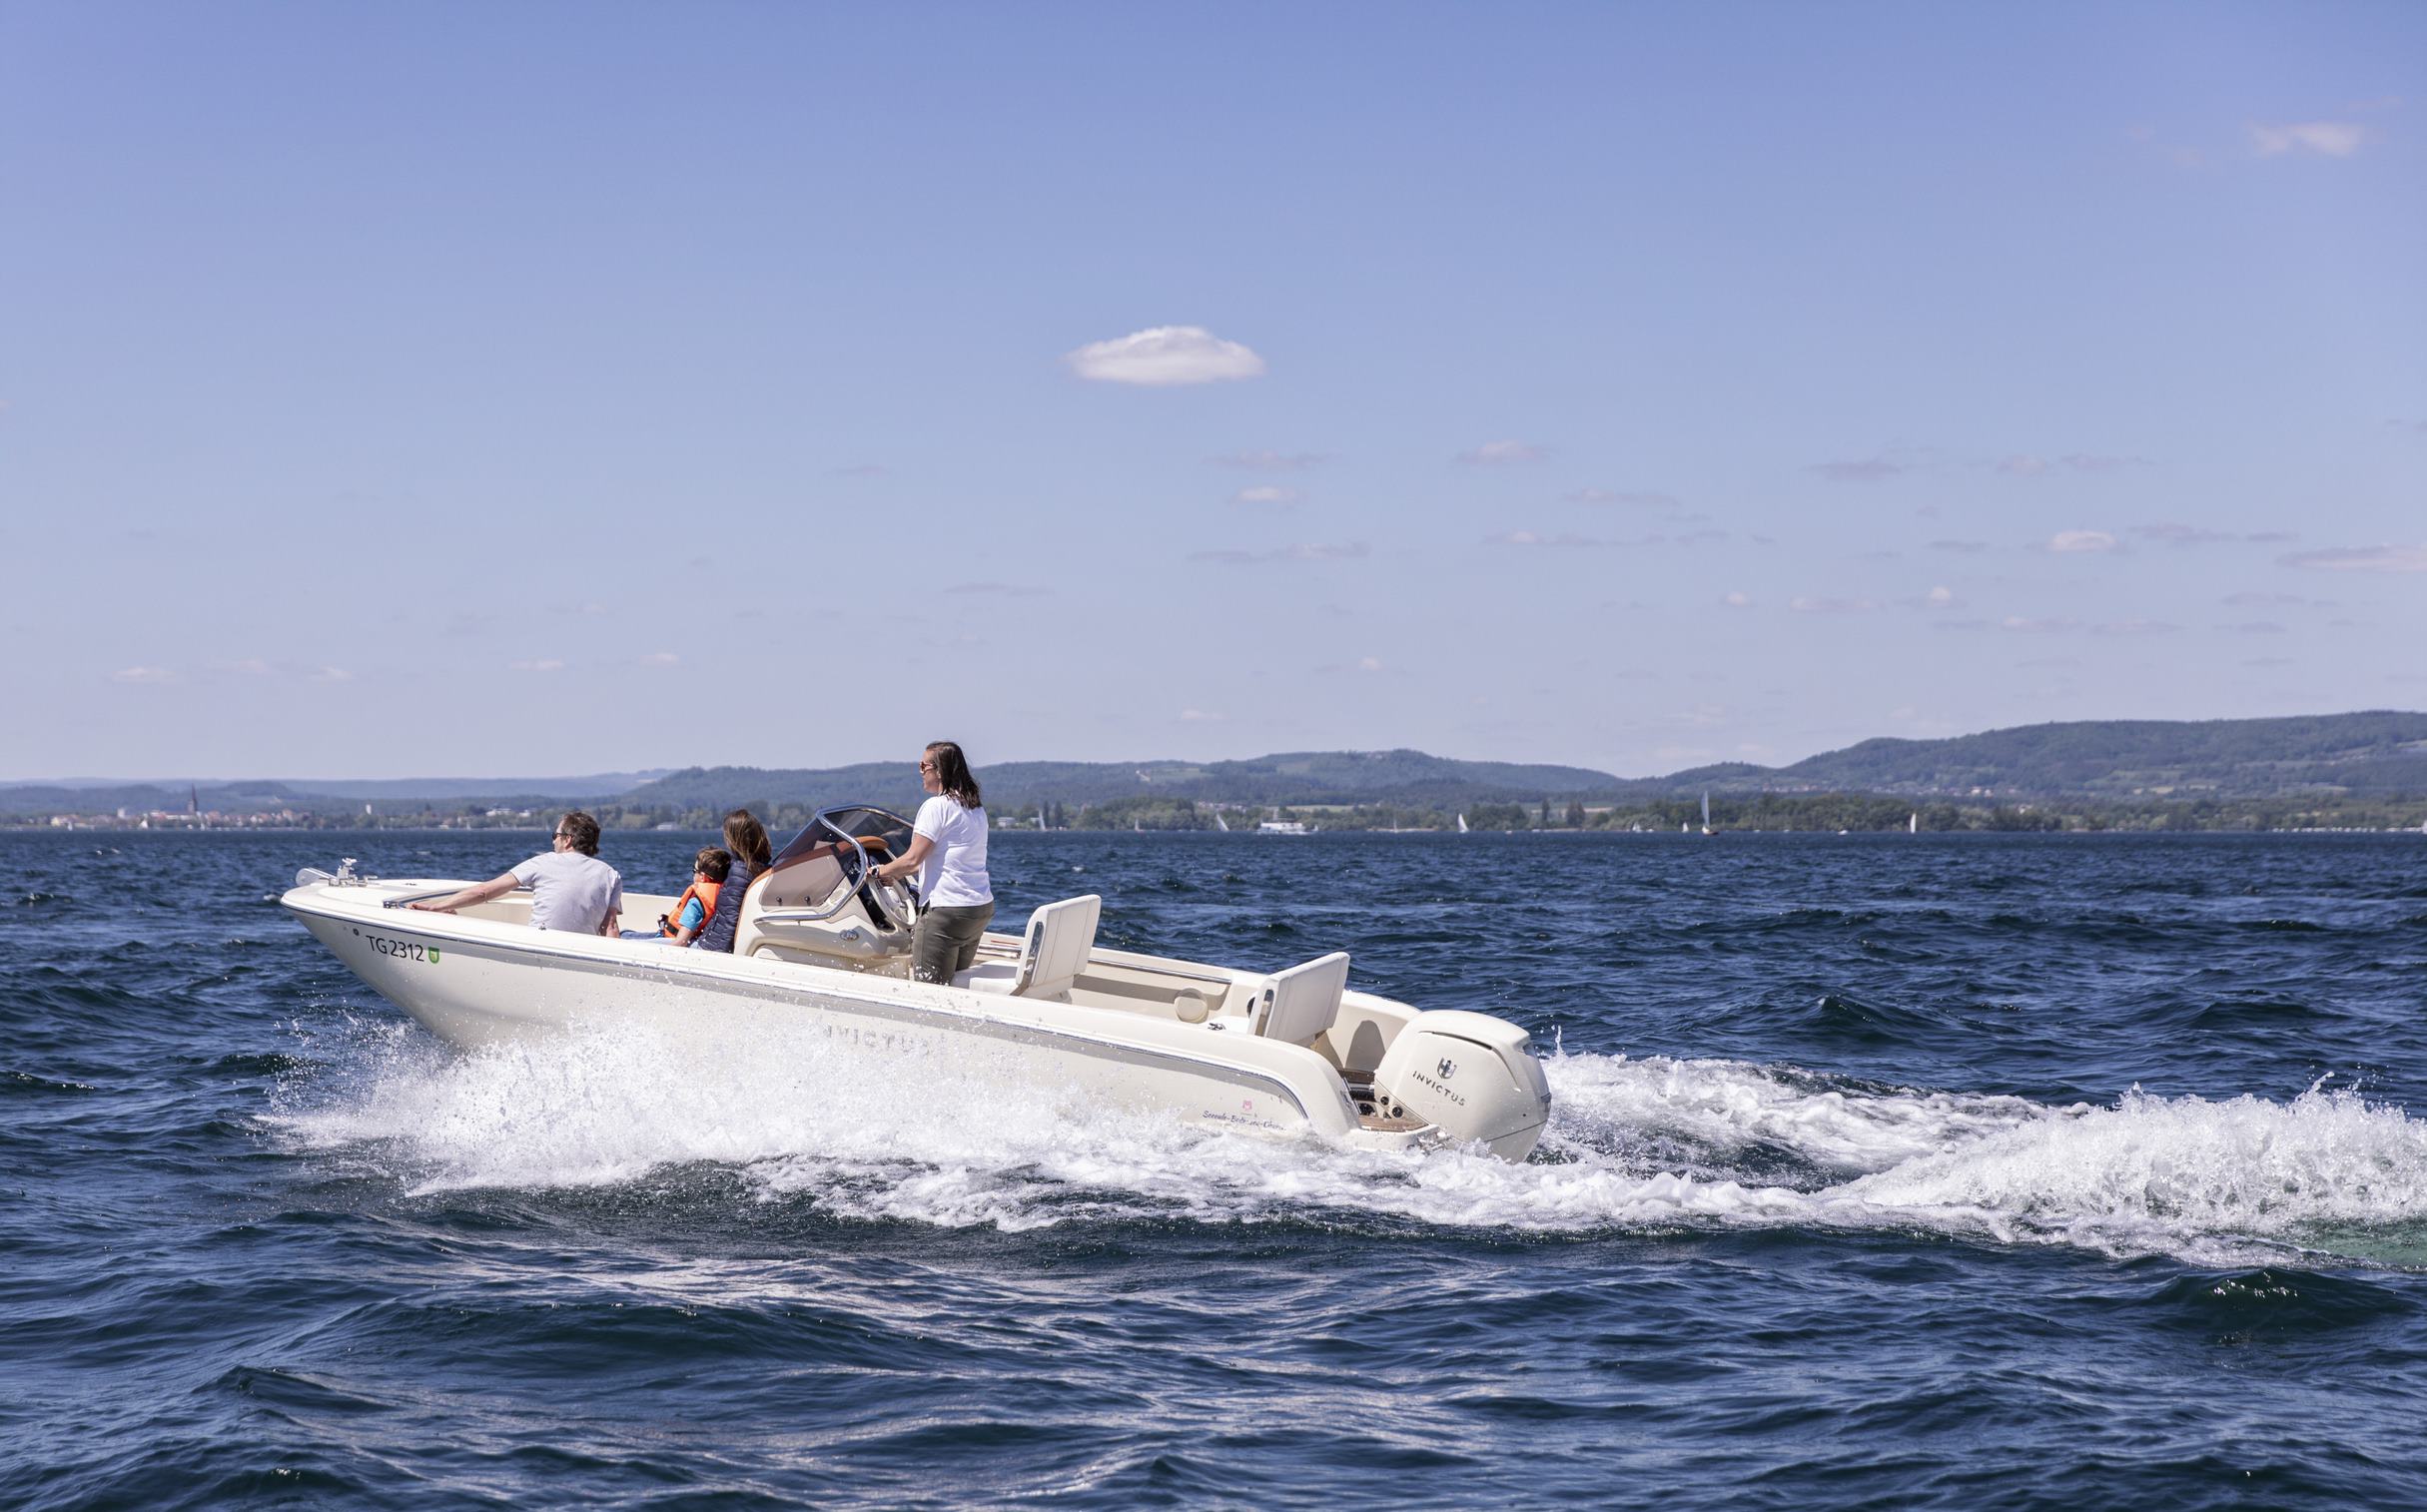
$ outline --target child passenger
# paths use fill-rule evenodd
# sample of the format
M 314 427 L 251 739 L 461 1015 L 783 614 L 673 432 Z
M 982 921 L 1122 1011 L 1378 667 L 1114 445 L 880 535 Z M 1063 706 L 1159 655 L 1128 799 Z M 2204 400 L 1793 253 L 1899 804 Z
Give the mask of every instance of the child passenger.
M 718 846 L 700 849 L 695 859 L 693 884 L 678 899 L 672 914 L 659 916 L 659 935 L 665 942 L 679 946 L 688 946 L 714 912 L 720 888 L 729 875 L 732 857 L 729 852 Z

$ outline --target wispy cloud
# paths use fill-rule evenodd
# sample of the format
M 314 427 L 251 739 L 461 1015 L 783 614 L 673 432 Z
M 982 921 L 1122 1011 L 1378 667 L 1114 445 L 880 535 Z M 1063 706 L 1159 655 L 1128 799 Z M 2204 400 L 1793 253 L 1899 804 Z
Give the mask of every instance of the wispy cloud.
M 1220 723 L 1226 717 L 1220 713 L 1190 707 L 1181 710 L 1176 717 L 1179 721 L 1185 723 Z
M 2285 625 L 2272 621 L 2246 621 L 2217 625 L 2218 629 L 2226 632 L 2245 634 L 2278 634 L 2287 633 Z
M 2055 553 L 2090 553 L 2111 551 L 2117 548 L 2116 538 L 2108 532 L 2088 529 L 2075 529 L 2056 532 L 2046 544 L 2046 549 Z
M 1265 373 L 1264 360 L 1246 346 L 1215 337 L 1203 327 L 1169 326 L 1146 329 L 1121 338 L 1089 344 L 1065 355 L 1064 362 L 1080 378 L 1140 386 L 1173 386 L 1251 378 Z
M 1611 543 L 1597 538 L 1569 532 L 1546 534 L 1528 529 L 1517 529 L 1485 537 L 1484 543 L 1529 548 L 1577 549 L 1602 547 Z
M 1190 560 L 1234 565 L 1255 565 L 1277 563 L 1346 560 L 1362 558 L 1368 555 L 1368 548 L 1362 541 L 1335 543 L 1318 542 L 1300 543 L 1264 551 L 1229 549 L 1199 551 L 1191 554 Z
M 1535 443 L 1514 439 L 1499 439 L 1485 442 L 1452 458 L 1457 464 L 1472 466 L 1492 466 L 1522 464 L 1540 461 L 1548 455 L 1547 448 Z
M 1270 484 L 1264 484 L 1243 488 L 1233 495 L 1233 501 L 1241 504 L 1292 507 L 1301 502 L 1304 495 L 1296 488 Z
M 2004 475 L 2018 477 L 2038 477 L 2057 470 L 2083 474 L 2102 474 L 2155 465 L 2150 459 L 2133 455 L 2087 453 L 2068 453 L 2052 458 L 2018 452 L 1988 463 L 1992 470 Z
M 1898 601 L 1905 606 L 1933 612 L 1944 612 L 1963 607 L 1965 602 L 1948 587 L 1941 585 L 1930 588 L 1926 593 Z
M 1870 612 L 1879 606 L 1870 599 L 1809 596 L 1800 595 L 1790 599 L 1788 606 L 1794 612 L 1812 614 L 1849 614 Z
M 1214 465 L 1260 471 L 1304 471 L 1323 465 L 1333 459 L 1329 453 L 1309 452 L 1285 453 L 1269 449 L 1239 451 L 1209 459 Z
M 2000 628 L 2010 632 L 2034 634 L 2069 632 L 2080 628 L 2080 622 L 2071 618 L 2009 616 L 2000 621 Z
M 965 582 L 953 585 L 944 590 L 948 594 L 967 596 L 1028 597 L 1049 596 L 1053 590 L 1045 587 L 986 580 Z
M 2249 128 L 2250 142 L 2260 157 L 2274 157 L 2297 153 L 2336 158 L 2347 158 L 2359 151 L 2373 136 L 2371 129 L 2361 123 L 2344 121 L 2312 121 L 2297 123 L 2269 124 L 2254 123 Z
M 510 670 L 532 673 L 552 673 L 562 670 L 566 665 L 563 660 L 556 658 L 535 658 L 512 661 L 508 664 Z
M 2090 626 L 2092 634 L 2112 636 L 2141 636 L 2174 633 L 2182 627 L 2172 623 L 2142 618 L 2125 620 L 2101 622 Z
M 1732 590 L 1724 595 L 1721 601 L 1723 605 L 1730 608 L 1741 609 L 1754 607 L 1758 601 L 1741 590 Z
M 2301 595 L 2281 592 L 2242 590 L 2224 596 L 2220 602 L 2227 606 L 2245 608 L 2278 607 L 2307 607 L 2326 608 L 2335 607 L 2334 601 L 2313 599 Z
M 658 668 L 670 668 L 679 664 L 680 658 L 678 654 L 670 651 L 659 651 L 645 654 L 638 658 L 638 664 L 645 667 Z
M 109 674 L 109 680 L 120 684 L 139 685 L 152 685 L 169 683 L 176 680 L 174 673 L 168 669 L 154 666 L 138 665 L 119 669 Z
M 2158 522 L 2130 527 L 2129 533 L 2138 538 L 2166 543 L 2178 547 L 2240 539 L 2235 533 L 2175 522 Z
M 1385 664 L 1380 658 L 1372 656 L 1363 656 L 1355 664 L 1355 669 L 1362 673 L 1372 674 L 1379 673 L 1385 670 Z
M 1941 538 L 1928 542 L 1929 549 L 1946 552 L 1968 554 L 1979 554 L 1987 551 L 1991 548 L 1987 541 Z
M 2350 571 L 2409 572 L 2427 571 L 2427 545 L 2380 544 L 2368 547 L 2331 548 L 2289 554 L 2278 558 L 2280 565 L 2299 568 Z
M 1674 507 L 1681 501 L 1675 496 L 1667 493 L 1646 491 L 1614 490 L 1596 487 L 1588 487 L 1565 493 L 1562 498 L 1568 502 L 1596 505 L 1636 505 Z
M 351 670 L 329 665 L 323 665 L 313 669 L 305 674 L 306 680 L 311 682 L 329 684 L 348 682 L 354 680 L 355 675 Z

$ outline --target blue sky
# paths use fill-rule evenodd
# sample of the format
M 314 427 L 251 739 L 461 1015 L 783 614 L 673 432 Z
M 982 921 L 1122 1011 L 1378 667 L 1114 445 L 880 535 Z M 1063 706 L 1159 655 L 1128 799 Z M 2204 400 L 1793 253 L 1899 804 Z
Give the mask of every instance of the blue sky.
M 979 763 L 1393 747 L 1654 774 L 1709 760 L 1789 761 L 1861 739 L 2100 717 L 2204 718 L 2427 705 L 2427 8 L 2414 5 L 416 6 L 52 4 L 0 2 L 0 777 L 452 775 L 877 760 L 957 737 Z

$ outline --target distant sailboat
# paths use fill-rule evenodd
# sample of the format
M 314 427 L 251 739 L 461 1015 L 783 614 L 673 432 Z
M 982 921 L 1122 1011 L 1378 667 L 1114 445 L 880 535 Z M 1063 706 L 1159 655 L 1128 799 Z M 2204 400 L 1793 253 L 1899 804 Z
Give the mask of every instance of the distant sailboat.
M 1461 812 L 1457 817 L 1457 833 L 1464 834 L 1471 832 L 1465 815 Z
M 1909 834 L 1918 835 L 1918 810 L 1909 816 Z
M 1221 832 L 1227 833 L 1229 829 L 1220 812 L 1215 812 L 1214 817 L 1217 829 Z
M 1706 837 L 1715 834 L 1711 822 L 1710 799 L 1708 791 L 1702 795 L 1701 804 L 1702 825 L 1701 832 Z

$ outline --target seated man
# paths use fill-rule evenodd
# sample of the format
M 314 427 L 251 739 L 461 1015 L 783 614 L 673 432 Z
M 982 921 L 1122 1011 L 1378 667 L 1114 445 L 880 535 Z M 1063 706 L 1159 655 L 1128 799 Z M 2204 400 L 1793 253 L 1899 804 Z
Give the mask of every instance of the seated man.
M 714 911 L 720 888 L 730 874 L 731 854 L 720 847 L 702 848 L 695 858 L 693 884 L 680 896 L 672 915 L 659 917 L 659 938 L 670 944 L 688 946 Z
M 594 817 L 576 810 L 565 815 L 555 827 L 551 852 L 533 857 L 496 878 L 460 890 L 445 898 L 410 903 L 413 910 L 447 913 L 500 897 L 520 885 L 529 886 L 533 894 L 530 923 L 535 928 L 615 936 L 622 902 L 620 875 L 596 857 L 600 828 Z

